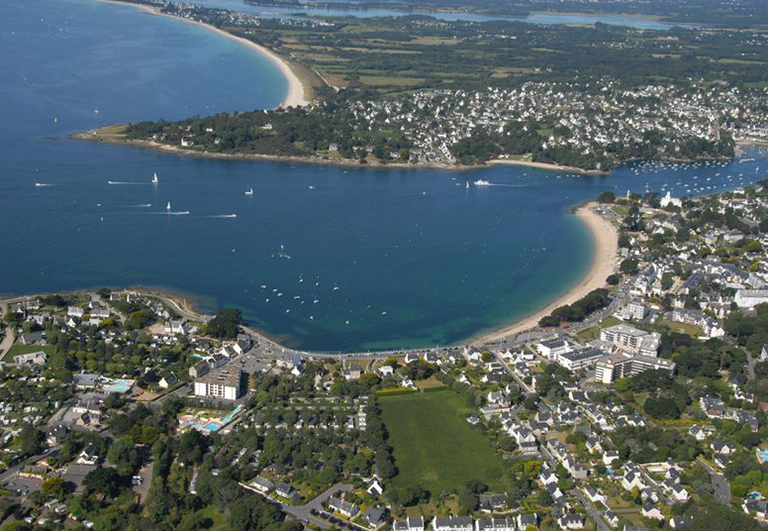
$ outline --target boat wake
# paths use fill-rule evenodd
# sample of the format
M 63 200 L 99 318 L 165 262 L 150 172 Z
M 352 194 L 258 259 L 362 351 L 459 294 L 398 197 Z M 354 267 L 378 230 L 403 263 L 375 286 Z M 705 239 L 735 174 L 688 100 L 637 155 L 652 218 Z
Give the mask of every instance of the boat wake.
M 209 215 L 197 216 L 201 218 L 216 219 L 232 219 L 237 218 L 237 214 L 224 214 L 222 215 Z
M 146 184 L 146 183 L 131 181 L 115 181 L 109 180 L 107 183 L 110 185 L 137 185 Z
M 129 205 L 133 208 L 148 208 L 152 206 L 152 204 L 139 204 L 135 205 Z
M 36 182 L 35 185 L 35 187 L 51 187 L 56 185 L 49 183 L 44 183 Z

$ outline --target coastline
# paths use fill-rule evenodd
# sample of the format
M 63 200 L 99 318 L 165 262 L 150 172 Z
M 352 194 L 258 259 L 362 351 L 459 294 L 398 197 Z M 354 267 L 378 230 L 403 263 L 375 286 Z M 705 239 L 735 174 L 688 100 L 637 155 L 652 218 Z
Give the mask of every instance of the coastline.
M 374 168 L 436 169 L 458 171 L 479 170 L 497 165 L 511 165 L 522 166 L 549 171 L 556 171 L 588 176 L 608 175 L 610 171 L 592 170 L 587 170 L 575 167 L 528 161 L 516 161 L 504 159 L 493 159 L 484 164 L 466 165 L 426 164 L 416 164 L 397 162 L 380 163 L 370 161 L 366 164 L 361 164 L 357 161 L 352 159 L 337 159 L 280 155 L 236 153 L 219 153 L 202 150 L 187 149 L 177 146 L 155 142 L 150 140 L 128 139 L 120 137 L 118 133 L 105 133 L 109 130 L 121 127 L 128 124 L 114 124 L 97 129 L 69 135 L 74 139 L 143 148 L 174 155 L 202 158 L 232 160 L 256 160 L 280 162 L 332 165 L 345 167 Z
M 597 170 L 588 170 L 576 167 L 560 165 L 552 163 L 548 163 L 520 160 L 497 158 L 499 159 L 493 159 L 488 162 L 489 165 L 494 165 L 498 164 L 503 165 L 509 165 L 530 167 L 540 169 L 551 171 L 560 171 L 590 176 L 608 175 L 611 171 Z
M 589 270 L 579 282 L 569 290 L 543 308 L 500 328 L 490 332 L 479 332 L 456 345 L 489 344 L 535 328 L 541 318 L 549 314 L 557 307 L 575 302 L 593 290 L 604 287 L 606 277 L 616 271 L 618 262 L 618 233 L 614 225 L 593 210 L 599 205 L 595 202 L 589 202 L 576 208 L 574 214 L 589 230 L 595 246 L 592 263 Z M 114 287 L 113 292 L 127 292 L 132 291 L 164 300 L 183 316 L 192 321 L 204 320 L 205 312 L 195 303 L 200 301 L 199 297 L 169 287 L 142 285 L 134 285 L 126 287 Z M 248 332 L 277 348 L 312 356 L 344 356 L 344 352 L 334 353 L 330 352 L 297 350 L 284 344 L 284 338 L 274 336 L 250 323 L 243 323 Z M 0 304 L 37 296 L 42 296 L 49 293 L 7 293 L 0 296 Z M 421 348 L 405 347 L 381 351 L 391 356 L 394 352 L 422 351 L 427 349 Z M 89 287 L 63 291 L 58 293 L 81 293 L 89 291 Z
M 247 47 L 270 60 L 280 71 L 286 79 L 288 84 L 286 96 L 278 107 L 282 108 L 309 106 L 310 102 L 307 95 L 311 93 L 311 89 L 304 85 L 299 77 L 292 69 L 288 62 L 271 50 L 250 40 L 232 34 L 209 24 L 161 12 L 155 7 L 116 0 L 99 0 L 107 3 L 138 8 L 147 13 L 157 16 L 162 16 L 202 27 L 219 35 L 239 43 Z
M 491 343 L 527 331 L 536 327 L 540 319 L 548 315 L 555 309 L 561 306 L 573 303 L 582 298 L 592 291 L 605 286 L 606 278 L 616 271 L 618 255 L 618 232 L 611 222 L 595 212 L 595 208 L 598 204 L 594 202 L 589 202 L 575 209 L 574 214 L 589 229 L 594 245 L 594 251 L 593 260 L 589 270 L 579 282 L 567 292 L 543 308 L 515 322 L 500 329 L 482 334 L 469 340 L 473 343 Z

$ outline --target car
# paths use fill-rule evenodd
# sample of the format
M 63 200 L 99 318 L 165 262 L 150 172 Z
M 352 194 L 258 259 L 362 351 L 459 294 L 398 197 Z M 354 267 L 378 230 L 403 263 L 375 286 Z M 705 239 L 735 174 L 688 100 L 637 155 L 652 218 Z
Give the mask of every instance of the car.
M 143 477 L 139 475 L 136 475 L 132 477 L 132 485 L 137 486 L 142 485 L 143 483 Z

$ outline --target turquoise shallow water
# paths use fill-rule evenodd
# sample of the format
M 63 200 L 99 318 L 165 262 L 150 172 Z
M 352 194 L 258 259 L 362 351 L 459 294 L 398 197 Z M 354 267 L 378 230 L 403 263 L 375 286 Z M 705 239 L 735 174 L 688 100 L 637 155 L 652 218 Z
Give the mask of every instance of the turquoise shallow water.
M 242 308 L 249 321 L 294 347 L 332 351 L 447 344 L 504 324 L 540 308 L 574 285 L 587 271 L 593 254 L 587 229 L 568 213 L 573 206 L 607 189 L 644 191 L 708 176 L 743 173 L 744 182 L 758 178 L 756 166 L 766 161 L 734 163 L 728 168 L 621 170 L 608 177 L 577 178 L 507 166 L 467 173 L 433 170 L 357 169 L 282 163 L 228 161 L 182 158 L 139 149 L 67 140 L 66 134 L 114 122 L 152 118 L 171 119 L 226 110 L 273 107 L 282 99 L 287 84 L 273 64 L 235 43 L 191 24 L 146 14 L 133 8 L 82 0 L 34 0 L 0 7 L 0 114 L 4 122 L 0 132 L 0 250 L 0 293 L 20 293 L 106 286 L 153 285 L 195 294 L 205 310 L 231 304 Z M 464 182 L 482 178 L 503 186 L 465 189 Z M 189 215 L 166 215 L 167 201 L 174 211 L 189 211 Z M 154 171 L 160 176 L 159 186 L 149 184 Z

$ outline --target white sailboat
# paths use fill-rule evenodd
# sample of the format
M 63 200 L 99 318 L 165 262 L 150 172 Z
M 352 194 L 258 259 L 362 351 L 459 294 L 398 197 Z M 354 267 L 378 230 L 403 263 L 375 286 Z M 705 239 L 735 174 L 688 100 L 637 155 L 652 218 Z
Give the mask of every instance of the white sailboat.
M 171 206 L 170 202 L 167 202 L 166 209 L 166 210 L 170 212 L 171 210 Z
M 245 195 L 248 196 L 252 196 L 253 194 L 254 193 L 252 188 L 249 188 L 249 189 L 245 191 Z
M 158 184 L 159 183 L 159 179 L 156 172 L 155 174 L 154 172 L 153 177 L 151 182 L 154 184 Z
M 470 188 L 470 184 L 468 180 L 466 183 L 465 189 L 469 189 Z

